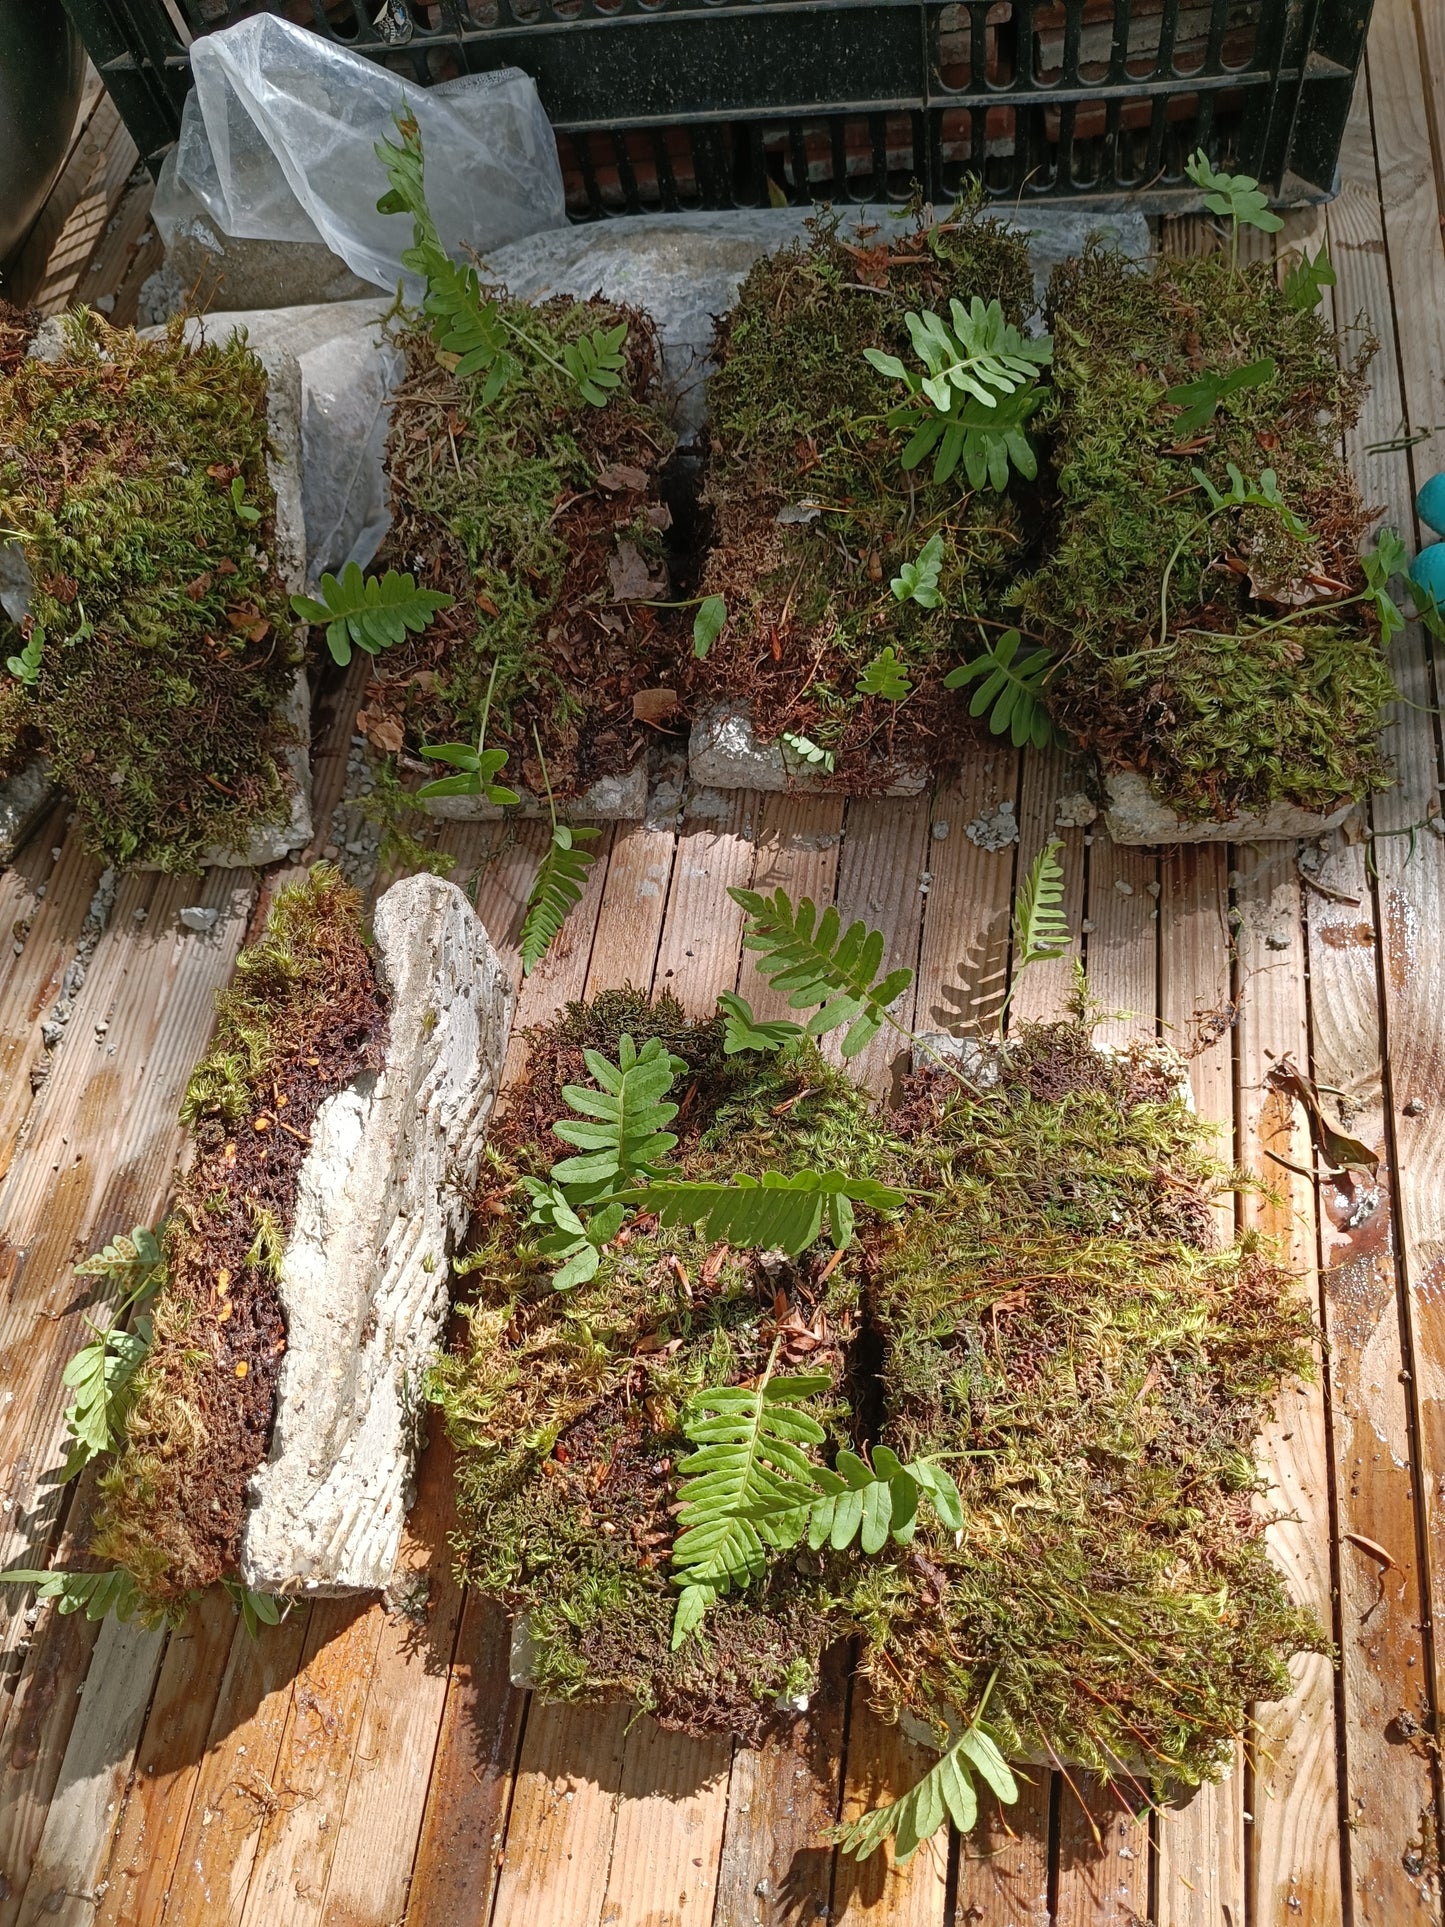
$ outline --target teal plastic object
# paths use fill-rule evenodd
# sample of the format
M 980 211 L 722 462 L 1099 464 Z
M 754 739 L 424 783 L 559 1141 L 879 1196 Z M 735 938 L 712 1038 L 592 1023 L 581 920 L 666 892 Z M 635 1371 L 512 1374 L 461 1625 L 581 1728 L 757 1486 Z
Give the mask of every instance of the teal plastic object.
M 1428 546 L 1417 555 L 1410 568 L 1410 579 L 1425 601 L 1434 603 L 1436 607 L 1445 610 L 1445 542 L 1437 542 Z
M 1421 522 L 1437 534 L 1445 535 L 1445 470 L 1437 473 L 1424 483 L 1416 497 L 1416 509 Z

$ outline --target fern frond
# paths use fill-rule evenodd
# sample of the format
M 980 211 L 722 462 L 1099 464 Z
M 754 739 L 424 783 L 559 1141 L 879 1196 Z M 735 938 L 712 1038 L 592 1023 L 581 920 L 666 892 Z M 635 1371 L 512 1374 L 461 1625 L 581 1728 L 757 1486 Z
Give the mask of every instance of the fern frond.
M 825 1374 L 776 1379 L 767 1374 L 758 1388 L 726 1387 L 701 1390 L 689 1400 L 682 1425 L 687 1437 L 700 1449 L 679 1462 L 678 1471 L 686 1476 L 680 1489 L 679 1534 L 672 1549 L 673 1583 L 683 1589 L 674 1620 L 672 1647 L 676 1651 L 715 1598 L 762 1575 L 770 1550 L 787 1550 L 801 1539 L 815 1494 L 815 1468 L 802 1448 L 824 1442 L 824 1428 L 800 1407 L 803 1401 L 828 1390 L 832 1380 Z
M 1052 725 L 1043 704 L 1043 688 L 1052 661 L 1047 650 L 1037 649 L 1019 658 L 1020 633 L 1012 628 L 1001 635 L 995 644 L 986 644 L 982 656 L 947 673 L 943 686 L 954 691 L 974 681 L 980 682 L 969 704 L 969 714 L 977 718 L 988 711 L 988 727 L 996 736 L 1008 732 L 1015 747 L 1046 748 L 1053 740 Z
M 826 1543 L 842 1551 L 858 1536 L 863 1552 L 872 1556 L 892 1537 L 900 1545 L 910 1544 L 915 1534 L 920 1493 L 926 1496 L 946 1528 L 958 1532 L 963 1522 L 961 1499 L 952 1477 L 931 1459 L 902 1463 L 889 1448 L 880 1444 L 873 1449 L 873 1465 L 846 1448 L 838 1452 L 833 1473 L 819 1472 L 817 1481 L 824 1491 L 810 1510 L 808 1537 L 809 1549 L 818 1550 Z
M 656 1212 L 663 1226 L 702 1223 L 710 1241 L 724 1240 L 737 1247 L 780 1249 L 795 1257 L 820 1237 L 826 1217 L 834 1245 L 842 1249 L 853 1237 L 856 1204 L 880 1211 L 900 1210 L 905 1201 L 904 1194 L 870 1179 L 854 1177 L 839 1170 L 798 1172 L 790 1177 L 766 1170 L 758 1179 L 742 1173 L 729 1182 L 659 1178 L 621 1196 L 619 1201 L 643 1211 Z
M 612 393 L 620 387 L 625 366 L 622 350 L 629 328 L 625 321 L 610 329 L 597 329 L 563 346 L 563 360 L 584 399 L 597 408 L 606 407 Z
M 783 731 L 780 737 L 785 763 L 790 763 L 803 773 L 831 774 L 835 766 L 834 753 L 806 736 L 795 732 Z
M 911 692 L 912 683 L 892 646 L 880 650 L 867 664 L 857 680 L 856 693 L 860 695 L 875 695 L 892 702 L 902 701 Z
M 869 1858 L 887 1838 L 895 1841 L 895 1863 L 905 1866 L 917 1849 L 950 1819 L 961 1833 L 969 1831 L 979 1817 L 975 1772 L 992 1788 L 1000 1802 L 1013 1803 L 1018 1797 L 1018 1786 L 990 1731 L 977 1721 L 950 1746 L 927 1775 L 898 1800 L 836 1827 L 832 1836 L 842 1849 L 862 1860 Z
M 327 623 L 327 643 L 334 660 L 343 667 L 350 662 L 353 645 L 372 655 L 403 640 L 407 633 L 422 633 L 437 612 L 451 606 L 453 598 L 445 593 L 418 587 L 412 574 L 388 570 L 384 577 L 364 577 L 358 563 L 349 561 L 339 579 L 328 572 L 321 575 L 319 599 L 293 593 L 290 603 L 295 614 L 310 624 Z
M 11 1569 L 0 1573 L 0 1583 L 34 1585 L 38 1599 L 56 1599 L 58 1613 L 65 1616 L 84 1608 L 88 1621 L 99 1622 L 112 1610 L 121 1623 L 130 1620 L 141 1601 L 134 1577 L 127 1569 L 118 1567 L 99 1571 L 74 1571 Z
M 1038 961 L 1060 957 L 1068 948 L 1073 938 L 1062 908 L 1064 893 L 1064 871 L 1057 857 L 1064 844 L 1058 839 L 1052 839 L 1038 852 L 1016 896 L 1013 915 L 1014 973 Z
M 719 994 L 718 1003 L 724 1013 L 725 1023 L 723 1049 L 726 1056 L 748 1051 L 772 1053 L 796 1042 L 806 1035 L 803 1026 L 786 1019 L 761 1021 L 756 1018 L 748 1001 L 735 993 L 726 992 Z
M 556 1136 L 584 1153 L 553 1165 L 552 1178 L 566 1186 L 575 1202 L 577 1185 L 598 1192 L 655 1172 L 656 1163 L 675 1147 L 678 1139 L 664 1128 L 676 1117 L 678 1106 L 661 1100 L 685 1065 L 653 1037 L 638 1051 L 630 1034 L 621 1036 L 617 1066 L 592 1049 L 584 1050 L 584 1059 L 599 1088 L 565 1085 L 561 1094 L 579 1118 L 561 1120 L 553 1127 Z
M 121 1441 L 134 1377 L 147 1356 L 152 1342 L 152 1321 L 141 1316 L 132 1331 L 113 1328 L 99 1333 L 92 1342 L 80 1348 L 66 1364 L 61 1382 L 75 1394 L 64 1416 L 70 1442 L 61 1482 L 67 1482 L 98 1457 L 115 1449 Z
M 728 892 L 749 916 L 743 935 L 744 948 L 757 952 L 755 967 L 778 991 L 787 992 L 792 1009 L 819 1006 L 805 1026 L 809 1035 L 820 1036 L 843 1025 L 849 1026 L 840 1048 L 845 1059 L 863 1050 L 887 1020 L 886 1011 L 912 983 L 913 971 L 903 966 L 874 981 L 883 959 L 885 940 L 880 930 L 870 931 L 858 920 L 841 935 L 839 913 L 829 905 L 820 919 L 812 899 L 805 898 L 795 907 L 781 888 L 771 897 L 733 887 Z
M 377 201 L 378 212 L 412 215 L 414 244 L 401 255 L 403 266 L 426 279 L 427 288 L 422 307 L 430 322 L 433 341 L 442 353 L 457 357 L 453 371 L 462 378 L 486 373 L 480 403 L 488 406 L 521 366 L 511 349 L 509 334 L 497 301 L 483 295 L 478 276 L 471 266 L 454 263 L 443 247 L 425 195 L 423 151 L 419 127 L 414 117 L 405 112 L 394 115 L 402 145 L 383 139 L 373 149 L 388 175 L 390 190 Z
M 534 878 L 528 898 L 521 934 L 521 962 L 524 976 L 529 974 L 546 954 L 570 912 L 581 897 L 587 874 L 598 853 L 581 846 L 596 839 L 601 833 L 598 828 L 556 824 L 553 830 L 551 843 Z

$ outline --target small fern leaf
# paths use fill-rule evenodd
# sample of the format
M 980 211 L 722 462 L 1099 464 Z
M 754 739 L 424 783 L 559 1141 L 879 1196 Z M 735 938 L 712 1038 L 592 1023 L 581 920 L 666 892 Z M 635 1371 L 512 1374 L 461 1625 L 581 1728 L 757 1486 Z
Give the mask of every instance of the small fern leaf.
M 1018 892 L 1014 906 L 1013 929 L 1016 972 L 1035 962 L 1060 957 L 1073 940 L 1063 909 L 1065 874 L 1057 856 L 1063 841 L 1053 838 L 1038 852 Z
M 34 1585 L 38 1599 L 56 1599 L 58 1614 L 65 1616 L 83 1609 L 88 1620 L 97 1623 L 113 1611 L 118 1621 L 128 1622 L 142 1601 L 133 1575 L 124 1568 L 116 1567 L 98 1571 L 73 1571 L 12 1569 L 0 1572 L 0 1583 Z
M 905 1194 L 866 1178 L 857 1178 L 838 1170 L 800 1172 L 788 1177 L 767 1170 L 758 1179 L 742 1173 L 729 1182 L 660 1178 L 621 1196 L 623 1204 L 657 1213 L 663 1226 L 703 1223 L 709 1240 L 758 1249 L 780 1249 L 795 1257 L 820 1237 L 826 1218 L 836 1246 L 842 1248 L 852 1239 L 855 1204 L 886 1213 L 903 1207 Z
M 595 827 L 557 825 L 529 893 L 521 933 L 521 958 L 524 977 L 529 974 L 545 956 L 575 904 L 580 900 L 588 873 L 598 853 L 583 847 L 602 833 Z
M 891 702 L 901 701 L 911 692 L 912 683 L 892 646 L 887 646 L 870 660 L 857 680 L 856 694 L 878 696 Z
M 726 1056 L 748 1051 L 774 1053 L 806 1036 L 803 1026 L 786 1019 L 763 1021 L 756 1019 L 748 1001 L 735 993 L 726 992 L 719 994 L 718 1003 L 724 1013 L 725 1023 L 723 1049 Z
M 1047 748 L 1053 739 L 1052 727 L 1043 704 L 1043 690 L 1051 663 L 1049 652 L 1041 648 L 1019 656 L 1021 640 L 1018 630 L 1011 628 L 974 661 L 955 668 L 944 677 L 944 687 L 955 691 L 977 682 L 969 707 L 970 716 L 981 717 L 987 712 L 990 731 L 998 736 L 1008 732 L 1015 747 Z
M 617 1067 L 596 1051 L 586 1050 L 583 1056 L 599 1087 L 563 1086 L 562 1096 L 578 1117 L 555 1123 L 554 1134 L 583 1153 L 554 1165 L 551 1176 L 575 1199 L 574 1186 L 594 1187 L 596 1192 L 652 1174 L 657 1163 L 675 1147 L 678 1139 L 665 1128 L 677 1115 L 678 1105 L 662 1101 L 682 1064 L 654 1037 L 639 1052 L 629 1034 L 621 1037 Z
M 355 560 L 347 563 L 339 579 L 328 572 L 321 576 L 319 599 L 294 593 L 290 601 L 294 613 L 309 624 L 327 623 L 327 643 L 333 657 L 342 667 L 350 662 L 353 645 L 372 655 L 403 640 L 407 633 L 422 633 L 437 612 L 451 606 L 453 598 L 442 592 L 418 587 L 412 574 L 388 570 L 384 577 L 365 577 Z
M 628 330 L 624 321 L 609 329 L 594 330 L 563 346 L 563 360 L 584 399 L 597 408 L 605 407 L 621 384 L 625 367 L 625 356 L 622 351 Z
M 977 1722 L 949 1747 L 927 1775 L 899 1799 L 835 1828 L 832 1836 L 843 1851 L 865 1861 L 889 1838 L 893 1839 L 895 1863 L 905 1866 L 919 1847 L 950 1819 L 962 1834 L 975 1825 L 979 1809 L 974 1777 L 975 1770 L 991 1785 L 1000 1800 L 1008 1804 L 1018 1799 L 1018 1787 L 992 1736 Z
M 826 1374 L 765 1379 L 758 1388 L 728 1387 L 705 1389 L 688 1401 L 682 1429 L 698 1450 L 679 1462 L 678 1471 L 686 1476 L 679 1492 L 679 1535 L 672 1548 L 673 1582 L 683 1589 L 673 1624 L 672 1646 L 675 1651 L 700 1622 L 708 1606 L 719 1594 L 748 1584 L 765 1570 L 769 1550 L 786 1550 L 801 1538 L 815 1493 L 815 1469 L 804 1448 L 824 1442 L 824 1428 L 801 1407 L 805 1400 L 828 1390 L 832 1380 Z
M 913 971 L 901 966 L 875 982 L 886 942 L 881 932 L 856 921 L 841 936 L 838 912 L 830 905 L 820 917 L 811 899 L 805 898 L 795 907 L 781 888 L 771 897 L 735 887 L 728 892 L 749 916 L 743 938 L 744 947 L 757 952 L 755 967 L 778 991 L 786 993 L 794 1010 L 818 1006 L 805 1028 L 815 1038 L 847 1024 L 841 1050 L 845 1059 L 862 1051 L 887 1021 L 886 1012 L 912 982 Z

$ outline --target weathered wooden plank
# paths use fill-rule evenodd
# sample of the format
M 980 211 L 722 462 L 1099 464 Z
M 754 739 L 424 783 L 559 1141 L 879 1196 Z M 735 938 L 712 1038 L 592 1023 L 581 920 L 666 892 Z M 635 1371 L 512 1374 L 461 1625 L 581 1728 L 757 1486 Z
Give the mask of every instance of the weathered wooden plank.
M 105 1888 L 95 1913 L 96 1927 L 136 1927 L 159 1920 L 173 1873 L 236 1627 L 236 1610 L 218 1589 L 195 1607 L 184 1626 L 170 1636 L 104 1875 Z
M 52 1013 L 66 973 L 77 958 L 101 872 L 99 864 L 86 853 L 78 837 L 65 835 L 66 805 L 54 809 L 0 879 L 0 1065 L 0 1178 L 7 1171 L 35 1100 L 29 1075 L 33 1069 L 54 1067 L 43 1049 L 42 1027 Z
M 1149 1893 L 1149 1830 L 1113 1788 L 1099 1783 L 1094 1776 L 1071 1772 L 1065 1779 L 1060 1800 L 1058 1885 L 1054 1927 L 1134 1927 L 1147 1916 Z
M 729 887 L 749 887 L 762 799 L 750 793 L 705 791 L 695 797 L 679 831 L 664 924 L 655 966 L 654 989 L 671 991 L 690 1015 L 711 1016 L 719 989 L 735 987 L 743 913 L 727 894 Z
M 111 1617 L 101 1626 L 58 1779 L 49 1801 L 27 1888 L 15 1916 L 22 1927 L 35 1927 L 51 1919 L 66 1927 L 88 1927 L 95 1914 L 94 1891 L 145 1717 L 165 1642 L 164 1629 L 144 1627 L 134 1620 L 123 1625 Z
M 6 273 L 6 298 L 22 308 L 30 304 L 46 272 L 48 262 L 72 214 L 96 176 L 109 145 L 124 124 L 94 68 L 88 64 L 82 97 L 66 158 L 45 203 Z
M 73 207 L 52 249 L 30 303 L 44 315 L 61 314 L 68 308 L 138 165 L 139 153 L 125 126 L 117 124 L 111 131 L 83 193 Z
M 409 1927 L 483 1927 L 490 1922 L 527 1697 L 509 1682 L 510 1626 L 504 1611 L 492 1601 L 467 1593 L 447 1687 L 447 1697 L 426 1796 L 426 1806 L 406 1916 Z
M 637 1720 L 627 1738 L 620 1776 L 615 1838 L 600 1920 L 604 1927 L 707 1927 L 713 1920 L 733 1749 L 728 1739 L 696 1740 L 662 1730 L 652 1719 Z
M 577 1927 L 598 1927 L 609 1876 L 629 1709 L 622 1706 L 571 1706 L 543 1703 L 534 1695 L 530 1701 L 498 1886 L 494 1918 L 500 1927 L 554 1927 L 563 1920 Z
M 303 1607 L 254 1642 L 240 1629 L 235 1632 L 201 1766 L 191 1796 L 170 1887 L 135 1916 L 139 1927 L 163 1920 L 168 1927 L 232 1927 L 241 1920 L 261 1829 L 268 1815 L 278 1810 L 287 1796 L 275 1779 L 296 1676 L 309 1631 L 310 1607 Z
M 1239 993 L 1237 1126 L 1239 1162 L 1262 1187 L 1239 1198 L 1240 1222 L 1277 1240 L 1282 1255 L 1300 1275 L 1300 1291 L 1318 1313 L 1317 1237 L 1308 1139 L 1297 1105 L 1265 1084 L 1271 1065 L 1284 1056 L 1308 1063 L 1305 964 L 1300 886 L 1292 845 L 1241 854 L 1241 875 L 1235 891 Z M 1252 1793 L 1247 1845 L 1255 1918 L 1318 1927 L 1340 1920 L 1342 1908 L 1333 1669 L 1325 1655 L 1301 1655 L 1291 1665 L 1296 1688 L 1287 1700 L 1255 1708 L 1256 1731 L 1251 1743 Z M 1263 1504 L 1274 1517 L 1267 1543 L 1297 1602 L 1312 1608 L 1328 1633 L 1334 1630 L 1327 1436 L 1322 1379 L 1284 1387 L 1258 1454 L 1270 1485 Z
M 734 1755 L 713 1927 L 782 1927 L 782 1923 L 825 1917 L 831 1898 L 833 1851 L 824 1838 L 839 1809 L 848 1655 L 837 1649 L 825 1664 L 821 1686 L 807 1714 L 794 1723 L 788 1736 L 757 1749 L 739 1746 Z
M 319 1921 L 385 1617 L 380 1605 L 352 1598 L 320 1600 L 313 1605 L 301 1667 L 293 1682 L 285 1728 L 273 1780 L 280 1797 L 263 1822 L 241 1919 L 244 1927 L 296 1927 Z
M 983 850 L 967 836 L 967 825 L 1017 791 L 1019 757 L 1003 747 L 973 747 L 956 781 L 934 798 L 928 858 L 930 879 L 914 1006 L 919 1030 L 955 1034 L 992 1031 L 1006 989 L 1015 849 Z
M 960 1841 L 955 1921 L 971 1927 L 1054 1927 L 1049 1898 L 1050 1868 L 1050 1810 L 1053 1776 L 1046 1769 L 1030 1768 L 1027 1779 L 1020 1779 L 1020 1799 L 1005 1808 L 986 1793 L 982 1799 L 980 1818 L 972 1832 Z
M 1161 902 L 1166 934 L 1160 955 L 1160 1014 L 1164 1037 L 1190 1055 L 1190 1082 L 1198 1114 L 1217 1128 L 1216 1149 L 1224 1164 L 1234 1160 L 1234 1081 L 1231 1039 L 1231 965 L 1227 850 L 1202 846 L 1177 850 L 1161 864 Z M 1161 1808 L 1156 1824 L 1161 1919 L 1171 1927 L 1227 1927 L 1245 1914 L 1243 1750 L 1236 1744 L 1234 1769 L 1224 1782 L 1202 1786 L 1183 1806 Z M 1216 1213 L 1222 1240 L 1234 1235 L 1234 1200 L 1228 1192 L 1219 1199 Z M 1150 922 L 1144 940 L 1152 948 L 1156 926 Z
M 677 839 L 671 823 L 661 827 L 645 821 L 619 825 L 615 835 L 589 963 L 589 982 L 595 987 L 648 986 L 652 983 L 666 908 Z
M 807 1714 L 795 1722 L 786 1736 L 769 1740 L 759 1749 L 741 1746 L 734 1751 L 718 1877 L 714 1927 L 757 1927 L 827 1909 L 831 1887 L 832 1851 L 822 1837 L 836 1817 L 839 1803 L 846 1680 L 841 1654 L 834 1653 Z M 821 906 L 834 900 L 845 809 L 840 798 L 767 797 L 762 810 L 752 887 L 766 894 L 782 887 L 797 904 L 805 895 Z M 743 954 L 739 987 L 759 1018 L 791 1016 L 787 1000 L 752 969 L 748 952 Z
M 357 1736 L 321 1914 L 326 1927 L 386 1927 L 404 1917 L 426 1799 L 430 1764 L 440 1728 L 461 1605 L 447 1536 L 455 1524 L 453 1455 L 444 1436 L 433 1437 L 420 1465 L 417 1502 L 407 1524 L 391 1590 L 399 1605 L 392 1612 L 373 1605 L 383 1621 Z
M 931 885 L 925 882 L 931 846 L 931 798 L 924 796 L 912 799 L 853 799 L 848 802 L 837 880 L 837 908 L 844 929 L 856 918 L 885 934 L 883 973 L 901 965 L 917 971 L 924 908 Z M 851 1063 L 850 1069 L 859 1082 L 886 1096 L 910 1067 L 910 1046 L 891 1025 L 887 1025 Z M 906 1029 L 911 1028 L 919 990 L 916 979 L 892 1007 L 891 1016 Z M 831 1033 L 828 1046 L 835 1052 L 844 1032 Z
M 1101 825 L 1093 831 L 1089 854 L 1089 884 L 1085 937 L 1086 970 L 1090 992 L 1104 1010 L 1094 1034 L 1097 1042 L 1116 1045 L 1156 1034 L 1160 933 L 1167 945 L 1172 936 L 1160 915 L 1161 890 L 1159 857 L 1154 851 L 1115 845 Z

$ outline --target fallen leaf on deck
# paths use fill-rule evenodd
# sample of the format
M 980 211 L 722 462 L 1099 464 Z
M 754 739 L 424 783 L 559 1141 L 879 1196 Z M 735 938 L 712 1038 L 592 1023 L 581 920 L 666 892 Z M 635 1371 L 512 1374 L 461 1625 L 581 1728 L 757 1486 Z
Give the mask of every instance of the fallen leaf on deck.
M 1363 1535 L 1348 1530 L 1341 1535 L 1367 1554 L 1381 1563 L 1386 1570 L 1395 1569 L 1396 1563 L 1390 1553 L 1379 1543 Z
M 1331 1172 L 1360 1168 L 1376 1178 L 1380 1160 L 1366 1145 L 1340 1131 L 1326 1118 L 1318 1092 L 1313 1082 L 1286 1055 L 1271 1069 L 1266 1078 L 1266 1085 L 1295 1098 L 1304 1109 L 1316 1154 Z
M 375 714 L 364 709 L 358 711 L 355 719 L 358 730 L 365 735 L 373 746 L 384 753 L 395 754 L 401 750 L 403 742 L 403 729 L 395 718 L 382 714 Z

